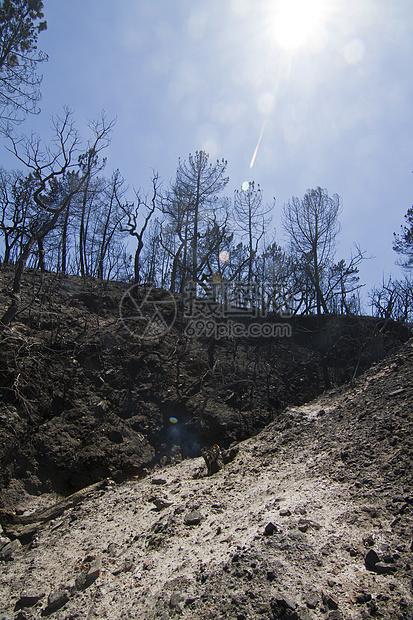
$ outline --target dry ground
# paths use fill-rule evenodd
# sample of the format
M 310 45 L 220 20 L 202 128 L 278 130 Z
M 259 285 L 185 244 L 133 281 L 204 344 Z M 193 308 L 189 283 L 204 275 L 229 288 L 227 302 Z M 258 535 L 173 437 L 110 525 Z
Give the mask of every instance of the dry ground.
M 358 620 L 372 617 L 394 620 L 411 620 L 413 616 L 413 453 L 413 346 L 408 342 L 402 349 L 367 372 L 351 387 L 338 388 L 305 405 L 289 408 L 254 437 L 240 443 L 236 458 L 213 476 L 207 476 L 203 458 L 190 459 L 153 471 L 144 479 L 133 478 L 118 485 L 109 480 L 53 520 L 34 527 L 36 532 L 1 548 L 0 618 L 36 619 L 48 615 L 57 620 L 104 618 L 124 620 L 181 618 L 185 620 L 326 619 Z M 34 498 L 19 508 L 27 514 L 54 501 L 51 495 Z M 18 517 L 3 516 L 3 525 L 11 537 L 24 531 Z

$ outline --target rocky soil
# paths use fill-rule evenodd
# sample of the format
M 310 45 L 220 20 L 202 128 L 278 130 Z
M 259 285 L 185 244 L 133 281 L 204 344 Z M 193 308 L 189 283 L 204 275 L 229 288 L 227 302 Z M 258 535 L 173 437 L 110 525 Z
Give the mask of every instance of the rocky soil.
M 370 369 L 350 386 L 331 389 L 309 403 L 287 407 L 257 435 L 239 443 L 221 469 L 209 476 L 203 458 L 188 459 L 118 483 L 108 479 L 56 503 L 55 495 L 23 496 L 17 511 L 2 511 L 0 618 L 22 620 L 49 617 L 58 620 L 103 618 L 142 619 L 301 620 L 381 618 L 387 620 L 411 620 L 413 616 L 413 347 L 410 341 L 393 354 Z
M 164 336 L 145 341 L 135 330 L 134 305 L 132 298 L 126 296 L 129 285 L 118 282 L 104 282 L 29 270 L 24 273 L 20 312 L 13 324 L 0 331 L 0 506 L 8 510 L 19 508 L 25 496 L 56 493 L 64 496 L 108 477 L 119 483 L 158 464 L 174 463 L 183 458 L 200 456 L 202 448 L 218 442 L 223 448 L 252 436 L 274 420 L 280 426 L 284 409 L 311 401 L 329 387 L 351 381 L 406 341 L 410 335 L 407 329 L 397 324 L 364 317 L 327 316 L 320 323 L 316 317 L 295 317 L 286 321 L 292 328 L 291 337 L 258 338 L 190 336 L 186 333 L 185 299 L 178 295 L 171 305 L 163 304 L 158 319 L 168 323 L 170 329 Z M 0 269 L 0 314 L 7 307 L 13 273 L 10 267 Z M 281 318 L 270 316 L 259 320 L 278 323 Z M 161 301 L 165 292 L 155 291 Z

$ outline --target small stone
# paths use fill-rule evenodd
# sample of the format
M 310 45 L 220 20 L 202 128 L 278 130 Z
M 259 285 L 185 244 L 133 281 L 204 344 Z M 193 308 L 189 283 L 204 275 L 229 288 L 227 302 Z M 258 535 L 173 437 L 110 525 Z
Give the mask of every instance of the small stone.
M 49 594 L 48 599 L 48 604 L 44 612 L 45 615 L 48 615 L 56 611 L 65 605 L 69 600 L 69 595 L 67 590 L 59 590 Z
M 356 594 L 355 598 L 355 602 L 360 605 L 365 603 L 371 600 L 371 594 L 362 592 L 364 593 L 362 593 Z
M 281 517 L 282 516 L 291 516 L 291 511 L 288 509 L 281 509 L 279 513 Z
M 324 592 L 322 596 L 324 604 L 330 609 L 333 610 L 337 610 L 338 608 L 338 603 L 336 599 L 331 595 L 325 593 Z
M 397 569 L 396 567 L 392 565 L 388 565 L 383 562 L 377 562 L 375 565 L 373 570 L 379 574 L 391 574 L 395 573 Z
M 258 614 L 269 614 L 271 610 L 270 607 L 269 603 L 258 603 L 257 607 L 256 609 Z
M 306 601 L 307 607 L 310 609 L 316 609 L 317 606 L 319 602 L 318 596 L 315 594 L 309 594 L 308 596 L 307 594 Z
M 87 573 L 86 571 L 82 571 L 79 575 L 76 576 L 75 581 L 75 586 L 78 591 L 81 591 L 87 588 L 89 584 L 88 585 Z
M 111 543 L 108 545 L 107 552 L 110 557 L 115 557 L 118 555 L 119 551 L 119 545 L 116 543 Z
M 329 613 L 328 620 L 343 620 L 343 617 L 340 611 L 336 610 L 334 611 L 332 611 Z
M 277 527 L 271 522 L 269 522 L 265 527 L 264 531 L 264 535 L 268 536 L 272 535 L 277 532 Z
M 100 558 L 97 558 L 91 562 L 89 570 L 87 574 L 88 578 L 92 578 L 95 579 L 100 576 L 101 571 L 102 567 L 102 563 Z
M 0 560 L 7 561 L 12 561 L 14 558 L 16 553 L 21 549 L 22 545 L 18 539 L 9 542 L 3 546 L 0 552 Z
M 124 561 L 122 566 L 123 572 L 129 572 L 133 570 L 134 568 L 134 564 L 132 560 L 127 558 Z
M 151 484 L 160 486 L 161 485 L 166 485 L 168 481 L 162 478 L 154 478 L 152 479 L 151 480 Z
M 375 539 L 373 535 L 369 535 L 369 536 L 363 539 L 363 542 L 366 547 L 373 546 L 375 543 Z
M 378 607 L 375 601 L 374 600 L 370 600 L 367 604 L 371 616 L 375 616 L 376 615 L 378 611 Z
M 170 607 L 176 608 L 180 606 L 180 604 L 183 600 L 183 599 L 180 593 L 173 592 L 170 598 L 170 599 L 169 603 Z
M 271 603 L 272 611 L 276 614 L 278 614 L 282 616 L 286 615 L 286 609 L 290 616 L 292 611 L 296 610 L 296 605 L 294 601 L 293 601 L 287 597 L 282 595 L 278 595 L 273 599 Z
M 197 510 L 193 510 L 186 514 L 185 518 L 184 519 L 184 523 L 191 526 L 194 525 L 199 525 L 201 521 L 203 518 L 202 514 Z
M 299 515 L 297 514 L 303 515 L 303 516 L 307 514 L 307 510 L 303 507 L 301 506 L 297 506 L 294 510 L 294 514 Z
M 44 593 L 37 590 L 27 589 L 29 590 L 24 590 L 20 593 L 20 597 L 17 603 L 17 608 L 30 607 L 35 605 L 39 600 L 45 596 Z
M 172 503 L 160 498 L 156 498 L 154 497 L 150 499 L 151 502 L 155 504 L 155 511 L 159 512 L 172 505 Z
M 375 566 L 380 560 L 380 559 L 376 552 L 372 549 L 371 548 L 367 554 L 366 553 L 365 560 L 365 564 L 367 569 L 371 571 L 375 571 Z

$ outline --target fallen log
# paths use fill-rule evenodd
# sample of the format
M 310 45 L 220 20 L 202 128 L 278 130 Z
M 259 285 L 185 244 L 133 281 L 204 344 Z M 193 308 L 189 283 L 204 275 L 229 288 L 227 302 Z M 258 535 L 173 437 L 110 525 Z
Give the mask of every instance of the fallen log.
M 61 500 L 52 506 L 39 510 L 27 515 L 18 515 L 5 510 L 0 510 L 0 524 L 2 525 L 5 535 L 12 540 L 17 539 L 29 539 L 39 530 L 42 525 L 60 516 L 67 510 L 73 507 L 92 496 L 98 491 L 108 486 L 112 482 L 108 479 L 105 479 L 82 489 L 75 493 Z

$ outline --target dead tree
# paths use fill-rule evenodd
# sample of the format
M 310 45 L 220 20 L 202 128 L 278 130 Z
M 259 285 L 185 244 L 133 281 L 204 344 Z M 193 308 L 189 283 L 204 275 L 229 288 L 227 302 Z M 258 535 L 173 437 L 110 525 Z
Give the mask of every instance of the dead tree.
M 55 148 L 42 144 L 41 140 L 33 136 L 24 137 L 19 140 L 11 138 L 12 146 L 11 150 L 20 162 L 27 167 L 35 185 L 32 197 L 35 208 L 35 214 L 30 231 L 17 260 L 11 293 L 11 303 L 0 320 L 3 325 L 9 325 L 20 310 L 21 288 L 22 277 L 26 263 L 34 245 L 44 238 L 57 224 L 60 217 L 65 211 L 74 195 L 80 191 L 87 182 L 101 150 L 107 146 L 110 132 L 114 122 L 108 124 L 103 116 L 97 121 L 90 124 L 93 136 L 85 153 L 78 158 L 80 139 L 72 119 L 71 110 L 65 109 L 64 116 L 54 121 L 54 137 L 53 144 Z M 79 170 L 77 180 L 66 194 L 62 196 L 56 204 L 49 204 L 47 197 L 47 191 L 51 184 L 64 177 L 74 168 Z

